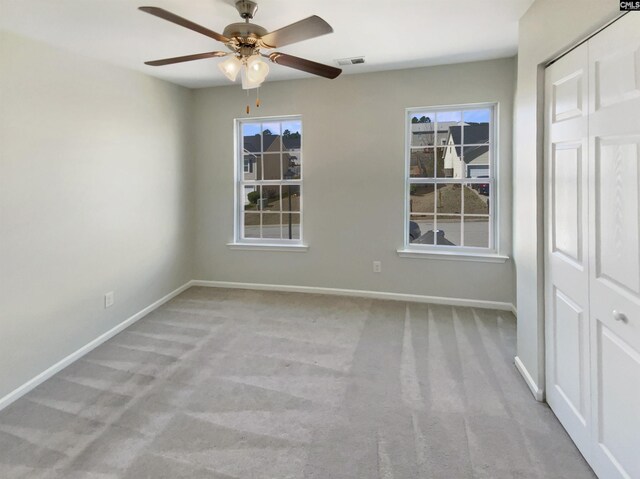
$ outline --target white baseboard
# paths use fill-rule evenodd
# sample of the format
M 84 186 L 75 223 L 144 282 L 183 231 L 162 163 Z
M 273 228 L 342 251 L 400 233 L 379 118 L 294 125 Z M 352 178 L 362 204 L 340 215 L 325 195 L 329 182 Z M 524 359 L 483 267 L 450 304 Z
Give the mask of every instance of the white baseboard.
M 544 401 L 544 390 L 538 387 L 538 386 L 518 356 L 516 356 L 514 360 L 515 365 L 517 369 L 523 377 L 526 383 L 530 389 L 536 400 L 540 402 Z
M 192 286 L 192 281 L 191 280 L 163 297 L 96 338 L 84 346 L 64 358 L 8 394 L 0 399 L 0 411 L 66 367 L 120 332 L 140 319 Z
M 219 281 L 193 280 L 190 285 L 195 286 L 272 291 L 307 293 L 370 298 L 377 299 L 415 302 L 468 307 L 509 311 L 514 311 L 515 307 L 511 303 L 491 301 L 432 296 L 411 294 L 358 290 L 305 286 L 283 285 Z

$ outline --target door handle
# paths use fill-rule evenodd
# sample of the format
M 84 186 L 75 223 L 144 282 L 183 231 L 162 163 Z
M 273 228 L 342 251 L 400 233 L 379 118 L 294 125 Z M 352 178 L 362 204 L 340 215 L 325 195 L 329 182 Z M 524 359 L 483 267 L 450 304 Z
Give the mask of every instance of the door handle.
M 626 315 L 616 310 L 613 310 L 613 318 L 617 321 L 619 321 L 623 323 L 628 323 L 628 319 Z

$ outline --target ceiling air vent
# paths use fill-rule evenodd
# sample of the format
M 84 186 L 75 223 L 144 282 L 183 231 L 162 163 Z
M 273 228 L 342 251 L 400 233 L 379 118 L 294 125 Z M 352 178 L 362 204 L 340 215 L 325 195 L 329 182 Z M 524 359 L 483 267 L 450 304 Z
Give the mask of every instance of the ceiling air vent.
M 350 58 L 336 59 L 337 64 L 341 66 L 352 65 L 361 64 L 365 63 L 365 61 L 364 57 L 354 57 Z

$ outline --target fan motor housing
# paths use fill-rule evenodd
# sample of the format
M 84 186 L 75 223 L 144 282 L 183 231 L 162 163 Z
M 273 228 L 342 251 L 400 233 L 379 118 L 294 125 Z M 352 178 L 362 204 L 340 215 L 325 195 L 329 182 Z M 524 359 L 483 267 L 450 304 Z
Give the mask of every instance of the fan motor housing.
M 243 42 L 241 43 L 254 43 L 261 37 L 268 33 L 266 29 L 256 24 L 240 22 L 242 23 L 234 23 L 227 26 L 222 33 L 228 38 L 237 38 Z

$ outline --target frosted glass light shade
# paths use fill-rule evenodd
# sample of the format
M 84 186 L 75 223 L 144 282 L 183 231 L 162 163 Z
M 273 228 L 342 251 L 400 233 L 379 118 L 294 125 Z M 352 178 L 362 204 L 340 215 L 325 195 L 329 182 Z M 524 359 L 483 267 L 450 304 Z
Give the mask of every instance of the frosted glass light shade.
M 235 56 L 231 56 L 226 60 L 219 63 L 218 66 L 223 73 L 229 80 L 234 81 L 236 80 L 238 74 L 242 68 L 242 64 L 240 60 Z
M 269 68 L 268 64 L 261 60 L 259 56 L 255 55 L 248 59 L 247 64 L 247 76 L 250 81 L 255 82 L 262 83 L 266 78 L 269 72 Z
M 246 66 L 243 67 L 241 72 L 242 84 L 242 88 L 246 90 L 251 89 L 258 88 L 262 83 L 262 81 L 256 81 L 251 79 L 248 73 L 249 68 Z

